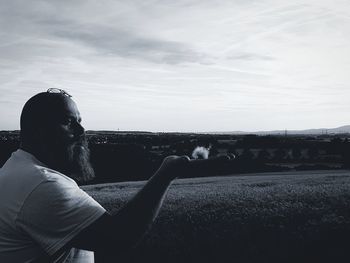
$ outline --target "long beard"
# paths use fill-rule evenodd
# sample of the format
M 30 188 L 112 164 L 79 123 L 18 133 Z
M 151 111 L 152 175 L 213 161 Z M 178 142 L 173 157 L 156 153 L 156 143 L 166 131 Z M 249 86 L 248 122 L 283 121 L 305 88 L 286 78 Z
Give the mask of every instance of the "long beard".
M 86 138 L 85 137 L 75 142 L 59 143 L 54 146 L 55 150 L 54 151 L 53 161 L 54 163 L 53 168 L 61 172 L 75 180 L 81 183 L 85 183 L 95 178 L 95 174 L 90 162 L 90 152 Z
M 68 170 L 69 176 L 78 181 L 82 183 L 89 181 L 95 178 L 94 170 L 93 169 L 90 163 L 90 151 L 87 143 L 85 139 L 84 141 L 77 144 L 72 145 L 67 148 L 68 164 Z

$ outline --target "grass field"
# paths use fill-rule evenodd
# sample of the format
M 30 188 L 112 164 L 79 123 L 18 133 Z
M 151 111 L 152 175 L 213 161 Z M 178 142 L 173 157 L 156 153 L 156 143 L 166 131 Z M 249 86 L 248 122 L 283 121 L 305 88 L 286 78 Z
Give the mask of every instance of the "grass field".
M 320 171 L 273 173 L 251 174 L 231 176 L 175 180 L 167 195 L 164 205 L 154 226 L 134 254 L 133 261 L 154 262 L 350 262 L 350 171 L 338 170 L 334 171 Z M 110 211 L 115 212 L 146 182 L 128 182 L 122 183 L 85 186 L 83 188 Z

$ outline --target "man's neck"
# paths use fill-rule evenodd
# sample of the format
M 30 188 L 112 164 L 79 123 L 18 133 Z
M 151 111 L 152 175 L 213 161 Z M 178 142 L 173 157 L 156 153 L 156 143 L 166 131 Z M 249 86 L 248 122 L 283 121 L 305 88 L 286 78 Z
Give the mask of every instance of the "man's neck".
M 19 148 L 20 149 L 27 152 L 31 154 L 38 160 L 42 163 L 49 167 L 49 168 L 57 170 L 52 163 L 51 161 L 50 163 L 50 157 L 49 155 L 44 153 L 44 152 L 37 148 L 31 147 L 30 146 L 21 144 Z

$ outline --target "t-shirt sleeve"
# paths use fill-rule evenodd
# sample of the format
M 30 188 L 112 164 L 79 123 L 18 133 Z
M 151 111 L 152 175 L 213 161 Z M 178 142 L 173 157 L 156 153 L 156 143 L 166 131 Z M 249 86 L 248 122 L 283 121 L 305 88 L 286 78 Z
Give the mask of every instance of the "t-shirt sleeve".
M 62 182 L 54 180 L 49 180 L 41 183 L 34 189 L 25 201 L 19 214 L 16 223 L 18 228 L 26 233 L 34 240 L 51 256 L 66 244 L 81 231 L 105 213 L 106 211 L 102 206 L 75 184 L 71 182 Z

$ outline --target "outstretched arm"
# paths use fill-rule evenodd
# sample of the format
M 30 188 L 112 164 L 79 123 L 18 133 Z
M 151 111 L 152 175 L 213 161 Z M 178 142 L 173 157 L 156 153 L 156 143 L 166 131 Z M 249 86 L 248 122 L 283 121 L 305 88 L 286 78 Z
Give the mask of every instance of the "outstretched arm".
M 122 251 L 128 250 L 137 244 L 150 227 L 157 215 L 161 206 L 167 190 L 172 181 L 184 171 L 189 161 L 188 157 L 168 156 L 163 162 L 161 166 L 158 170 L 147 183 L 125 207 L 120 210 L 117 214 L 113 215 L 106 213 L 75 237 L 68 245 L 69 246 L 88 250 L 97 251 L 101 250 L 106 251 Z

